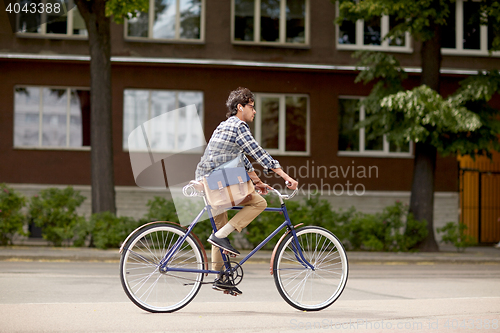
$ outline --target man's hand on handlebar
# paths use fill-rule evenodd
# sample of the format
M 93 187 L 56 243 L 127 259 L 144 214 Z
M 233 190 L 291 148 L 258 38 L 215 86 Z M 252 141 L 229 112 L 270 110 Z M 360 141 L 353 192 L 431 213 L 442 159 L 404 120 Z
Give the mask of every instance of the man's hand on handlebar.
M 272 190 L 273 188 L 267 184 L 266 184 L 261 181 L 260 181 L 256 183 L 255 182 L 255 186 L 257 193 L 264 195 L 266 195 L 268 192 L 268 190 Z
M 290 176 L 289 179 L 285 181 L 286 186 L 291 190 L 293 190 L 297 189 L 298 185 L 298 182 L 292 178 Z

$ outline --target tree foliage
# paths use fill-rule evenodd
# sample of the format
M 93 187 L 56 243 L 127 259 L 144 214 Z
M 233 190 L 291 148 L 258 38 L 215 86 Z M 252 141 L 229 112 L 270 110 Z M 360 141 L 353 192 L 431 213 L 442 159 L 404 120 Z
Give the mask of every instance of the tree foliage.
M 345 20 L 354 22 L 359 19 L 367 20 L 373 16 L 390 15 L 394 17 L 397 24 L 393 26 L 384 38 L 391 38 L 403 35 L 408 31 L 416 40 L 425 41 L 431 39 L 434 34 L 433 23 L 442 26 L 447 25 L 451 13 L 450 6 L 455 0 L 365 0 L 361 1 L 343 0 L 338 0 L 339 4 L 339 13 L 336 19 L 336 23 L 340 25 Z M 472 15 L 472 22 L 465 22 L 468 23 L 478 22 L 483 25 L 490 25 L 495 36 L 492 45 L 492 50 L 500 50 L 500 3 L 496 0 L 481 0 L 480 11 Z
M 354 22 L 360 19 L 365 20 L 383 15 L 389 15 L 396 24 L 392 24 L 389 31 L 383 38 L 389 40 L 409 32 L 414 39 L 421 41 L 420 54 L 422 71 L 421 78 L 421 86 L 406 92 L 402 85 L 404 78 L 401 70 L 390 69 L 391 64 L 395 66 L 395 60 L 383 55 L 362 57 L 362 61 L 371 63 L 358 79 L 367 82 L 377 79 L 374 89 L 365 102 L 368 117 L 362 126 L 371 127 L 368 131 L 372 136 L 386 134 L 389 140 L 402 142 L 411 140 L 416 142 L 410 210 L 418 221 L 425 219 L 428 223 L 428 237 L 416 246 L 425 251 L 437 251 L 438 247 L 434 237 L 433 227 L 435 176 L 437 153 L 444 155 L 457 152 L 464 154 L 472 154 L 483 153 L 498 146 L 498 113 L 487 106 L 488 97 L 486 92 L 494 91 L 485 78 L 474 78 L 484 82 L 478 86 L 463 84 L 463 89 L 452 97 L 444 98 L 440 96 L 440 70 L 442 57 L 441 53 L 444 27 L 450 22 L 454 22 L 451 7 L 455 0 L 365 0 L 361 1 L 339 0 L 339 8 L 336 23 L 340 25 L 346 20 Z M 471 13 L 471 19 L 466 24 L 477 22 L 483 25 L 488 24 L 488 31 L 493 32 L 493 36 L 489 36 L 493 41 L 490 52 L 500 48 L 500 16 L 498 0 L 481 0 L 479 11 Z M 471 98 L 475 96 L 482 97 L 478 99 Z M 490 78 L 496 75 L 489 73 Z
M 108 0 L 106 4 L 106 16 L 110 17 L 112 16 L 115 23 L 122 24 L 125 18 L 129 19 L 137 16 L 141 12 L 147 13 L 149 9 L 149 0 Z
M 449 153 L 446 143 L 442 138 L 443 135 L 447 136 L 450 133 L 470 132 L 476 130 L 482 126 L 479 117 L 462 106 L 458 105 L 451 100 L 442 98 L 438 93 L 426 86 L 422 85 L 411 90 L 403 91 L 383 98 L 380 103 L 382 112 L 385 117 L 384 123 L 393 125 L 388 135 L 388 139 L 398 144 L 408 143 L 410 141 L 428 143 L 437 148 L 441 154 Z
M 480 12 L 473 15 L 470 23 L 478 22 L 482 25 L 488 25 L 491 27 L 491 31 L 495 37 L 492 42 L 492 47 L 490 51 L 495 50 L 500 50 L 500 2 L 497 0 L 482 0 L 480 4 Z
M 466 235 L 467 226 L 463 223 L 448 222 L 444 227 L 437 228 L 437 232 L 442 234 L 442 242 L 447 244 L 451 244 L 457 248 L 457 252 L 464 252 L 467 247 L 473 246 L 477 244 L 477 241 L 470 235 Z
M 423 142 L 436 147 L 439 153 L 444 156 L 451 154 L 474 155 L 488 154 L 490 150 L 500 150 L 500 145 L 498 138 L 500 131 L 500 111 L 491 107 L 488 103 L 495 93 L 500 93 L 500 73 L 496 70 L 483 73 L 467 78 L 460 83 L 460 88 L 453 94 L 446 98 L 441 97 L 437 92 L 424 85 L 408 90 L 404 90 L 403 83 L 407 75 L 393 56 L 381 53 L 365 52 L 359 52 L 354 55 L 360 59 L 359 65 L 362 70 L 356 79 L 365 83 L 376 80 L 370 95 L 362 102 L 368 115 L 365 121 L 359 123 L 357 127 L 368 127 L 369 139 L 386 134 L 388 139 L 398 145 L 404 145 L 411 141 L 416 142 Z

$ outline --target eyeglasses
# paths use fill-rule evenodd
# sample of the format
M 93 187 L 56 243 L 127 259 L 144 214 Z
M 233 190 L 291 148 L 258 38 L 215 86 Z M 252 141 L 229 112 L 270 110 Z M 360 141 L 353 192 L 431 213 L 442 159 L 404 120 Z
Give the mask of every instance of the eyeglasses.
M 255 103 L 254 105 L 248 104 L 243 105 L 245 106 L 249 106 L 255 111 L 256 111 L 255 107 Z

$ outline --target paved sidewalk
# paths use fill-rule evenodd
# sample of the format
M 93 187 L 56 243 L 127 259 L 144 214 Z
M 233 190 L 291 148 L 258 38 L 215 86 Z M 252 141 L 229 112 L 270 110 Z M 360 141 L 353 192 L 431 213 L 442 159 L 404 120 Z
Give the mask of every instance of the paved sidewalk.
M 369 263 L 399 264 L 403 263 L 414 264 L 439 263 L 485 263 L 500 264 L 500 249 L 497 249 L 492 246 L 485 247 L 485 246 L 467 248 L 464 253 L 457 253 L 453 247 L 445 246 L 441 246 L 441 252 L 425 253 L 399 253 L 377 252 L 347 251 L 348 258 L 350 263 Z M 63 261 L 118 262 L 120 259 L 120 255 L 117 249 L 102 250 L 90 248 L 59 247 L 59 248 L 41 245 L 36 243 L 29 245 L 8 246 L 0 247 L 0 261 Z M 256 253 L 248 262 L 270 262 L 272 252 L 261 250 Z M 243 258 L 250 251 L 241 251 L 243 255 L 238 258 Z M 210 258 L 210 249 L 206 253 Z

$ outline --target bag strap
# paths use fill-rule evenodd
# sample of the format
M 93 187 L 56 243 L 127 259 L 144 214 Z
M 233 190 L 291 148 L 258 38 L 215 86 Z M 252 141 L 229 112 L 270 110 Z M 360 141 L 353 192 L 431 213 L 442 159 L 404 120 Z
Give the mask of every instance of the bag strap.
M 218 187 L 221 197 L 222 200 L 224 201 L 229 200 L 226 197 L 226 191 L 224 190 L 225 186 L 224 187 L 221 181 L 218 181 Z
M 245 182 L 244 184 L 242 177 L 241 179 L 241 176 L 238 176 L 239 184 L 240 193 L 242 196 L 245 192 L 244 191 L 244 186 Z

